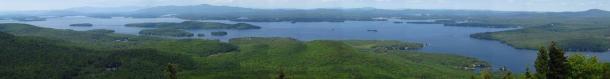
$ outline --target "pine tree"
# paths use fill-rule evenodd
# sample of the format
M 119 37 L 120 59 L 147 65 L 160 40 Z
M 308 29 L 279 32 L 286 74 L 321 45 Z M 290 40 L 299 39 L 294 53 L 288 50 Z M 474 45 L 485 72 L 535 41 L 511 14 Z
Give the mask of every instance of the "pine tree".
M 605 71 L 603 77 L 602 75 L 602 79 L 610 79 L 610 63 L 606 63 L 606 68 L 603 70 Z
M 170 79 L 177 79 L 177 74 L 176 65 L 175 64 L 171 64 L 171 63 L 167 65 L 167 69 L 168 67 L 167 72 L 168 70 L 169 74 Z
M 549 61 L 549 59 L 548 52 L 547 52 L 545 47 L 540 47 L 539 49 L 537 58 L 535 62 L 535 66 L 537 74 L 534 75 L 539 79 L 546 79 L 547 72 L 549 71 L 549 65 L 548 67 Z
M 569 72 L 569 66 L 567 63 L 567 59 L 564 55 L 564 51 L 561 49 L 557 47 L 556 42 L 552 42 L 549 48 L 548 47 L 549 55 L 549 60 L 548 64 L 549 70 L 546 75 L 548 79 L 564 79 L 568 78 Z
M 483 70 L 482 70 L 480 74 L 481 74 L 481 79 L 492 79 L 492 74 L 490 70 L 491 69 L 485 69 Z
M 526 72 L 524 73 L 525 77 L 524 79 L 533 79 L 531 74 L 530 69 L 528 66 L 526 69 Z

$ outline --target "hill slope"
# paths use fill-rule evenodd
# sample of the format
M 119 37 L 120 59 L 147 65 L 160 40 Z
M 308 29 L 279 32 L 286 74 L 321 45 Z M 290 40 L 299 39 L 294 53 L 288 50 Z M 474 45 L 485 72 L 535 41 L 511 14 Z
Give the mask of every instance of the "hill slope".
M 0 61 L 0 74 L 2 79 L 69 79 L 73 78 L 92 79 L 114 79 L 121 78 L 136 79 L 165 78 L 164 66 L 168 63 L 180 64 L 180 69 L 193 69 L 195 64 L 189 56 L 172 53 L 166 53 L 148 49 L 111 50 L 99 51 L 70 46 L 66 46 L 55 44 L 52 40 L 48 40 L 43 38 L 31 37 L 17 37 L 0 31 L 0 59 L 4 61 Z

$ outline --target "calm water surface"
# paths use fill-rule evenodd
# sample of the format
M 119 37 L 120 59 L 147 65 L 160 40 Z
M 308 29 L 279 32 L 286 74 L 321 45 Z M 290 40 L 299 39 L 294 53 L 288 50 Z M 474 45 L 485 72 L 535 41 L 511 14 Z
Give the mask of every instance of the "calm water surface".
M 465 27 L 447 27 L 440 24 L 396 24 L 389 21 L 348 21 L 343 23 L 321 22 L 305 22 L 301 23 L 277 22 L 245 22 L 263 27 L 262 29 L 254 30 L 186 30 L 190 32 L 206 34 L 206 37 L 194 37 L 205 39 L 216 39 L 226 41 L 231 38 L 246 37 L 290 37 L 305 41 L 316 40 L 396 40 L 423 43 L 428 45 L 419 51 L 453 54 L 477 58 L 491 63 L 496 67 L 500 67 L 505 66 L 515 72 L 523 72 L 527 66 L 532 66 L 536 56 L 536 51 L 516 49 L 507 45 L 496 41 L 475 39 L 468 36 L 471 34 L 485 32 L 491 32 L 507 30 L 511 30 L 515 28 L 487 28 Z M 25 23 L 45 27 L 60 29 L 71 29 L 81 31 L 96 29 L 105 29 L 114 30 L 118 33 L 129 34 L 133 34 L 137 35 L 138 32 L 145 28 L 124 27 L 125 24 L 131 23 L 154 22 L 181 22 L 186 20 L 171 18 L 148 18 L 144 19 L 124 18 L 101 19 L 97 18 L 77 17 L 65 17 L 61 18 L 50 18 L 45 21 L 23 22 L 4 20 L 0 20 L 0 23 Z M 585 53 L 586 55 L 597 56 L 602 60 L 606 61 L 610 61 L 610 52 L 608 53 Z M 92 23 L 95 27 L 72 27 L 68 25 L 76 23 Z M 214 31 L 226 31 L 230 33 L 226 36 L 211 36 L 209 33 Z M 211 22 L 235 23 L 237 22 L 213 20 L 203 20 Z M 366 30 L 378 30 L 378 32 L 370 32 Z

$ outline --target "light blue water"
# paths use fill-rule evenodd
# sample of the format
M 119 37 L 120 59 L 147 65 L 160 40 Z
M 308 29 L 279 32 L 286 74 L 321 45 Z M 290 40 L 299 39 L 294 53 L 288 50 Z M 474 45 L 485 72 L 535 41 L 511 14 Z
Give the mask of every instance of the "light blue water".
M 468 36 L 471 34 L 485 32 L 491 32 L 507 30 L 511 30 L 511 28 L 487 28 L 465 27 L 449 27 L 438 24 L 395 24 L 390 21 L 349 21 L 341 23 L 319 22 L 298 23 L 294 24 L 287 22 L 246 22 L 263 27 L 262 29 L 254 30 L 186 30 L 190 32 L 207 34 L 205 37 L 194 37 L 205 39 L 216 39 L 225 41 L 232 38 L 245 37 L 290 37 L 305 41 L 316 40 L 396 40 L 423 43 L 428 45 L 419 51 L 453 54 L 477 58 L 488 62 L 497 67 L 505 66 L 515 72 L 523 72 L 527 66 L 532 66 L 536 55 L 536 51 L 516 49 L 507 45 L 496 41 L 475 39 Z M 124 24 L 132 23 L 153 22 L 181 22 L 185 20 L 173 18 L 149 18 L 145 19 L 123 18 L 104 19 L 80 17 L 66 17 L 64 18 L 51 18 L 46 21 L 22 22 L 4 20 L 0 20 L 0 23 L 25 23 L 45 27 L 61 29 L 71 29 L 81 31 L 95 29 L 107 29 L 114 30 L 118 33 L 129 34 L 136 34 L 144 28 L 123 27 Z M 593 56 L 598 56 L 601 60 L 610 61 L 610 53 L 584 53 L 582 54 Z M 76 23 L 92 23 L 95 27 L 72 27 L 68 25 Z M 214 31 L 226 31 L 230 34 L 226 36 L 211 36 L 209 33 Z M 230 21 L 206 20 L 212 22 L 235 23 Z M 378 30 L 378 32 L 370 32 L 366 30 Z

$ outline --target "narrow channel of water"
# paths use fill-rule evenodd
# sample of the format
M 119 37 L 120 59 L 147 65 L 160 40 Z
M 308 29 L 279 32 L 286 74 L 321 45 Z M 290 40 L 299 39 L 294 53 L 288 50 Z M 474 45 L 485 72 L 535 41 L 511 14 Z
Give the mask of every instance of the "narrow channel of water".
M 264 28 L 257 30 L 186 30 L 198 34 L 206 34 L 206 37 L 194 37 L 196 38 L 226 40 L 233 38 L 244 37 L 290 37 L 305 41 L 316 40 L 397 40 L 422 43 L 428 45 L 419 51 L 454 54 L 459 55 L 477 58 L 491 63 L 496 67 L 501 67 L 505 66 L 515 72 L 523 72 L 527 66 L 532 66 L 536 56 L 536 51 L 516 49 L 512 47 L 497 41 L 476 39 L 468 37 L 471 34 L 485 32 L 491 32 L 507 30 L 512 30 L 509 28 L 487 28 L 465 27 L 450 27 L 439 24 L 399 24 L 388 21 L 349 21 L 340 23 L 326 22 L 304 22 L 300 23 L 280 22 L 247 22 Z M 142 28 L 124 27 L 125 24 L 131 23 L 154 22 L 181 22 L 186 20 L 171 18 L 119 18 L 105 19 L 81 17 L 65 17 L 63 18 L 50 18 L 45 21 L 22 22 L 6 20 L 0 20 L 0 23 L 25 23 L 45 27 L 60 29 L 71 29 L 81 31 L 96 29 L 105 29 L 114 30 L 118 33 L 129 34 L 137 34 Z M 601 60 L 610 61 L 610 52 L 608 53 L 583 53 L 592 56 L 598 56 Z M 76 23 L 93 23 L 94 27 L 72 27 L 68 25 Z M 226 31 L 230 34 L 226 36 L 211 36 L 209 33 L 214 31 Z M 236 22 L 217 20 L 205 20 L 211 22 L 236 23 Z M 366 31 L 368 30 L 377 30 L 377 32 Z

